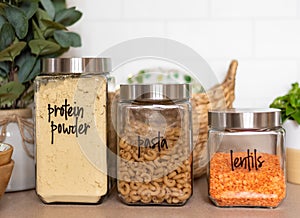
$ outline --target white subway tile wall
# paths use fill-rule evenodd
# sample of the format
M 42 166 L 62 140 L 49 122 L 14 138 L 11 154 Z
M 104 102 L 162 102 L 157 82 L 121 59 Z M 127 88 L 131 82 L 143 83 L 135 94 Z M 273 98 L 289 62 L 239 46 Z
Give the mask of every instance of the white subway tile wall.
M 207 9 L 209 4 L 209 0 L 190 0 L 186 1 L 182 0 L 124 0 L 124 18 L 137 18 L 160 19 L 172 19 L 177 18 L 175 19 L 190 18 L 203 18 L 208 16 L 209 12 Z
M 176 40 L 189 46 L 199 53 L 210 65 L 220 82 L 224 79 L 230 61 L 237 58 L 239 65 L 236 81 L 236 94 L 235 107 L 268 107 L 274 98 L 285 93 L 293 82 L 300 81 L 300 0 L 172 0 L 90 0 L 86 1 L 80 0 L 67 0 L 69 6 L 75 6 L 84 13 L 81 20 L 69 29 L 79 32 L 82 38 L 82 48 L 72 48 L 65 56 L 97 56 L 103 51 L 113 45 L 129 39 L 148 36 L 163 37 Z
M 185 44 L 196 50 L 198 53 L 206 59 L 211 58 L 224 58 L 229 59 L 233 57 L 251 57 L 253 53 L 253 49 L 251 45 L 253 44 L 253 26 L 251 21 L 244 20 L 240 21 L 230 20 L 211 20 L 193 21 L 195 20 L 187 22 L 179 21 L 167 21 L 166 28 L 166 37 L 172 39 L 176 40 Z
M 297 0 L 212 0 L 212 16 L 222 18 L 227 17 L 231 17 L 239 19 L 240 18 L 266 18 L 270 17 L 272 18 L 276 18 L 297 17 Z

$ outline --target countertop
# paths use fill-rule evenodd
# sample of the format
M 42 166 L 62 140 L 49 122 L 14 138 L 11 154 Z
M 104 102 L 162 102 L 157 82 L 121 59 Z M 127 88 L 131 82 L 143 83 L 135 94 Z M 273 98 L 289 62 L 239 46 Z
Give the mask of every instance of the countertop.
M 10 193 L 5 193 L 5 194 L 0 201 L 0 218 L 20 217 L 21 218 L 48 218 L 53 217 L 57 218 L 61 217 L 65 218 L 70 217 L 100 217 L 119 217 L 123 218 L 128 217 L 132 218 L 137 217 L 141 218 L 144 217 L 199 217 L 254 217 L 291 218 L 300 216 L 300 185 L 288 183 L 287 188 L 287 196 L 280 206 L 274 209 L 258 208 L 218 208 L 211 203 L 207 196 L 207 182 L 204 176 L 199 179 L 195 180 L 194 187 L 194 194 L 187 203 L 187 204 L 181 207 L 155 207 L 127 206 L 121 203 L 118 199 L 115 190 L 101 205 L 46 205 L 41 202 L 33 190 Z

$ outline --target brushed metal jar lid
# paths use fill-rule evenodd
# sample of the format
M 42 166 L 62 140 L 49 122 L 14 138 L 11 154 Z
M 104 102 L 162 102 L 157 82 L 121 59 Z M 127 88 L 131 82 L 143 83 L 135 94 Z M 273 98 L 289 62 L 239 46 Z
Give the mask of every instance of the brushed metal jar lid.
M 210 127 L 215 128 L 221 129 L 225 128 L 240 129 L 259 129 L 276 127 L 281 126 L 282 122 L 281 121 L 281 117 L 280 110 L 271 108 L 262 109 L 240 108 L 242 109 L 237 109 L 215 110 L 209 111 L 208 116 L 208 123 Z
M 120 87 L 120 99 L 123 100 L 145 100 L 143 101 L 152 100 L 180 100 L 189 99 L 191 94 L 190 85 L 188 84 L 121 84 Z
M 44 74 L 54 74 L 75 73 L 107 73 L 111 71 L 111 59 L 109 58 L 104 58 L 100 57 L 102 58 L 48 58 L 42 59 L 42 68 L 41 73 Z

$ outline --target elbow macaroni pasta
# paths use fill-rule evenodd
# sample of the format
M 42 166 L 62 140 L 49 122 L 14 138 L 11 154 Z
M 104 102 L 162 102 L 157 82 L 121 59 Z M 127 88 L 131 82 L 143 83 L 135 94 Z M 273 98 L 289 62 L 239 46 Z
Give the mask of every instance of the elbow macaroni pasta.
M 131 133 L 119 138 L 118 155 L 119 153 L 118 170 L 118 183 L 117 187 L 119 195 L 122 201 L 128 204 L 168 204 L 177 205 L 183 204 L 192 196 L 192 154 L 189 145 L 186 141 L 181 128 L 177 127 L 168 128 L 165 132 L 165 136 L 170 143 L 168 144 L 169 149 L 164 148 L 160 150 L 142 147 L 139 158 L 137 146 L 134 143 L 134 137 L 130 135 L 136 135 L 137 132 L 144 131 L 144 123 L 136 123 L 130 127 Z

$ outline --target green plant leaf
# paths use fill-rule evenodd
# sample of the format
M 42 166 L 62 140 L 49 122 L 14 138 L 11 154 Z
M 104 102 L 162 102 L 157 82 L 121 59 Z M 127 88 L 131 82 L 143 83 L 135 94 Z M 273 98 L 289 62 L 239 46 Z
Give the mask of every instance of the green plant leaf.
M 287 107 L 288 97 L 289 96 L 281 96 L 279 97 L 278 97 L 274 100 L 270 106 L 272 108 L 285 109 Z
M 141 70 L 137 73 L 140 75 L 142 75 L 146 73 L 145 70 Z
M 38 58 L 27 52 L 26 54 L 22 55 L 22 57 L 18 59 L 17 58 L 16 64 L 19 68 L 18 74 L 18 78 L 21 83 L 24 83 L 32 80 L 37 76 L 40 74 L 40 58 Z
M 13 44 L 12 45 L 5 49 L 0 52 L 0 61 L 14 61 L 15 58 L 19 55 L 26 45 L 26 43 L 24 42 L 17 42 Z
M 192 77 L 188 75 L 184 75 L 184 79 L 186 83 L 191 83 L 192 79 Z
M 296 100 L 297 102 L 297 97 L 296 93 L 292 93 L 294 94 L 289 96 L 289 101 L 291 105 L 293 108 L 297 107 Z
M 28 92 L 23 96 L 25 97 L 22 97 L 22 99 L 27 105 L 27 102 L 31 102 L 34 96 L 34 90 L 32 90 Z
M 286 119 L 295 120 L 300 126 L 300 88 L 298 83 L 293 83 L 291 88 L 286 95 L 277 97 L 271 104 L 270 107 L 275 108 L 277 108 L 281 110 L 281 115 L 283 123 Z
M 299 84 L 297 83 L 293 83 L 292 86 L 291 91 L 290 89 L 289 94 L 297 94 L 295 93 L 299 92 L 300 88 L 299 90 Z
M 42 22 L 46 27 L 47 28 L 52 28 L 58 30 L 67 30 L 67 28 L 63 25 L 59 23 L 52 21 L 43 19 L 41 20 Z
M 127 78 L 128 85 L 129 84 L 133 84 L 133 82 L 132 77 L 131 77 Z
M 33 80 L 34 78 L 40 74 L 41 70 L 40 68 L 41 64 L 39 57 L 36 61 L 34 66 L 30 74 L 26 80 L 25 81 L 25 82 Z
M 0 50 L 2 50 L 6 48 L 13 43 L 13 42 L 15 38 L 15 34 L 13 28 L 9 23 L 5 23 L 0 30 L 0 34 L 1 38 L 0 39 Z
M 2 28 L 3 24 L 5 24 L 7 22 L 5 18 L 4 17 L 0 15 L 0 30 Z
M 8 62 L 2 61 L 0 63 L 0 69 L 7 73 L 8 75 L 9 70 L 9 66 Z
M 288 105 L 286 108 L 286 113 L 284 113 L 288 116 L 294 113 L 295 113 L 295 109 L 292 107 Z
M 20 7 L 20 8 L 25 14 L 27 19 L 29 20 L 36 12 L 38 8 L 38 4 L 39 0 L 31 0 L 29 1 L 22 1 Z
M 64 48 L 71 47 L 69 46 L 76 47 L 80 47 L 81 45 L 81 39 L 79 35 L 75 33 L 71 32 L 67 32 L 59 30 L 58 30 L 54 32 L 54 39 Z
M 16 60 L 16 64 L 18 67 L 19 68 L 18 73 L 18 78 L 19 82 L 23 83 L 30 80 L 27 79 L 29 78 L 32 71 L 36 62 L 37 58 L 29 53 L 30 52 L 24 53 L 26 54 L 21 55 L 21 57 Z
M 2 94 L 11 93 L 15 94 L 19 96 L 25 89 L 25 86 L 20 83 L 21 82 L 11 81 L 13 82 L 8 82 L 8 83 L 0 87 L 0 93 Z
M 1 63 L 0 61 L 0 87 L 1 85 L 2 80 L 1 77 L 3 78 L 7 77 L 7 73 L 8 74 L 10 69 L 9 68 L 9 63 L 7 62 L 2 61 Z
M 5 0 L 2 0 L 0 3 L 0 10 L 1 8 L 0 13 L 4 13 L 4 9 L 7 5 L 9 3 L 5 2 Z
M 34 33 L 32 25 L 30 25 L 29 29 L 30 27 L 30 29 L 27 34 L 26 36 L 22 41 L 28 42 L 33 39 L 34 39 Z M 17 36 L 16 39 L 18 39 Z
M 143 82 L 143 75 L 137 75 L 135 78 L 135 80 L 138 82 L 136 83 L 142 84 Z
M 51 20 L 51 19 L 47 12 L 39 8 L 36 13 L 36 16 L 38 21 L 38 25 L 42 31 L 42 32 L 46 30 L 47 27 L 46 27 L 42 21 L 43 20 Z
M 151 74 L 150 73 L 146 73 L 148 74 L 145 74 L 145 79 L 147 79 L 151 78 Z
M 11 5 L 8 6 L 4 8 L 5 14 L 7 19 L 14 28 L 15 32 L 19 39 L 23 39 L 26 35 L 28 31 L 28 21 L 25 14 L 21 9 Z
M 53 4 L 55 8 L 56 13 L 61 10 L 66 8 L 66 1 L 64 0 L 52 0 Z
M 14 81 L 13 81 L 5 84 L 0 87 L 0 102 L 1 106 L 2 106 L 6 105 L 11 106 L 15 100 L 19 98 L 19 97 L 23 92 L 25 90 L 25 86 L 18 82 Z
M 43 34 L 41 30 L 38 26 L 34 20 L 32 20 L 32 25 L 33 29 L 34 39 L 45 39 Z
M 43 56 L 43 58 L 55 58 L 60 56 L 69 50 L 69 48 L 62 48 L 61 46 L 61 49 L 54 53 L 52 53 L 48 55 Z
M 61 23 L 62 24 L 66 26 L 70 26 L 76 22 L 81 18 L 82 14 L 80 11 L 75 10 L 75 7 L 70 8 L 61 10 L 56 14 L 55 18 L 55 22 Z
M 18 98 L 15 94 L 11 93 L 7 93 L 3 94 L 0 93 L 0 108 L 10 107 L 14 101 Z
M 296 96 L 298 97 L 297 98 L 295 103 L 296 107 L 300 109 L 300 94 Z
M 56 43 L 47 40 L 43 40 L 39 39 L 37 40 L 32 40 L 29 42 L 29 46 L 31 50 L 32 53 L 38 55 L 36 56 L 44 55 L 48 55 L 52 53 L 54 53 L 60 50 L 60 46 Z
M 0 78 L 5 78 L 7 75 L 6 71 L 2 70 L 1 68 L 0 71 Z
M 54 36 L 53 35 L 55 30 L 67 30 L 65 26 L 59 23 L 48 20 L 43 20 L 43 19 L 41 20 L 46 28 L 45 32 L 44 30 L 44 35 L 46 38 Z
M 40 0 L 41 3 L 43 7 L 53 21 L 55 14 L 55 9 L 53 3 L 49 0 Z
M 8 79 L 3 77 L 0 77 L 0 86 L 1 86 L 9 81 L 8 80 Z
M 179 78 L 179 73 L 178 72 L 174 72 L 173 77 L 177 79 Z
M 291 116 L 300 126 L 300 110 L 298 110 L 298 111 L 292 114 Z

